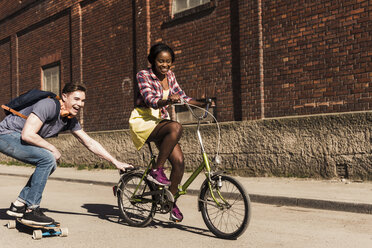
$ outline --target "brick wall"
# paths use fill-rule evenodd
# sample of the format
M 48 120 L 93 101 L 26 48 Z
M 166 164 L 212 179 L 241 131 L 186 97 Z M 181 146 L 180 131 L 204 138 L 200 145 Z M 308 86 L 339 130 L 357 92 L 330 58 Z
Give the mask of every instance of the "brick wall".
M 370 110 L 372 106 L 371 89 L 370 85 L 371 81 L 372 52 L 371 21 L 370 17 L 372 9 L 371 1 L 364 0 L 340 1 L 320 1 L 296 0 L 298 1 L 264 1 L 263 8 L 265 91 L 265 117 L 272 117 L 294 115 L 305 115 L 329 112 L 340 112 Z
M 19 69 L 18 73 L 19 81 L 19 92 L 21 93 L 33 88 L 40 87 L 41 83 L 41 67 L 56 62 L 61 61 L 60 67 L 61 71 L 61 81 L 62 85 L 66 82 L 70 82 L 70 54 L 69 31 L 69 12 L 62 12 L 62 14 L 49 18 L 42 22 L 18 33 L 18 57 Z M 43 39 L 40 37 L 50 37 L 47 39 Z
M 37 0 L 24 0 L 20 1 L 1 1 L 0 4 L 0 20 L 3 20 L 7 18 L 7 17 L 11 18 L 11 14 L 13 14 L 33 4 Z
M 233 93 L 231 77 L 231 72 L 232 68 L 231 61 L 231 50 L 229 8 L 229 1 L 219 1 L 218 5 L 214 1 L 210 4 L 199 8 L 194 11 L 190 11 L 172 19 L 169 3 L 164 5 L 165 1 L 151 1 L 151 36 L 152 44 L 156 42 L 162 41 L 167 43 L 174 48 L 176 56 L 176 61 L 174 65 L 174 71 L 178 81 L 187 95 L 199 99 L 209 97 L 213 97 L 217 99 L 218 109 L 217 115 L 219 120 L 226 121 L 234 119 L 233 104 Z
M 0 95 L 5 99 L 10 99 L 11 97 L 11 83 L 12 79 L 11 62 L 11 55 L 10 57 L 11 45 L 10 38 L 7 38 L 0 42 L 0 70 L 1 80 Z M 0 111 L 1 119 L 4 115 L 3 111 Z
M 161 40 L 174 47 L 176 55 L 174 71 L 181 86 L 190 97 L 199 98 L 214 97 L 217 103 L 216 113 L 219 121 L 250 120 L 273 117 L 367 110 L 371 110 L 372 43 L 370 19 L 372 4 L 366 0 L 321 1 L 321 3 L 308 0 L 283 1 L 255 0 L 213 0 L 207 4 L 172 16 L 171 1 L 155 0 L 91 0 L 79 1 L 26 0 L 22 1 L 0 1 L 0 79 L 1 89 L 0 102 L 4 103 L 29 88 L 41 86 L 41 66 L 57 60 L 61 65 L 61 83 L 85 81 L 88 87 L 86 106 L 81 118 L 86 131 L 111 130 L 127 128 L 128 119 L 133 106 L 134 90 L 134 75 L 140 70 L 147 67 L 147 53 L 151 45 Z
M 239 51 L 235 52 L 237 57 L 240 53 L 241 95 L 242 115 L 243 120 L 260 119 L 262 114 L 261 105 L 260 74 L 259 45 L 258 10 L 258 5 L 257 1 L 239 1 L 239 21 L 238 21 L 240 29 L 239 33 L 240 35 L 240 46 L 238 47 Z
M 82 51 L 83 57 L 83 81 L 86 82 L 88 88 L 86 106 L 84 110 L 84 122 L 86 130 L 104 130 L 121 129 L 127 127 L 130 113 L 133 107 L 133 94 L 132 77 L 133 73 L 132 50 L 132 8 L 131 1 L 127 0 L 119 0 L 115 1 L 91 1 L 82 5 L 82 41 L 83 47 Z

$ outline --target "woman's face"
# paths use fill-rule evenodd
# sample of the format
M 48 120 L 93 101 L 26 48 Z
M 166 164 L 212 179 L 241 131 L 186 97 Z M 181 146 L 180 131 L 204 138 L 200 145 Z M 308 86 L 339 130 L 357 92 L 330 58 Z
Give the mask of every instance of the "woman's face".
M 166 51 L 161 51 L 157 56 L 155 60 L 155 69 L 157 73 L 164 75 L 166 75 L 168 71 L 169 71 L 172 65 L 172 57 L 170 53 Z

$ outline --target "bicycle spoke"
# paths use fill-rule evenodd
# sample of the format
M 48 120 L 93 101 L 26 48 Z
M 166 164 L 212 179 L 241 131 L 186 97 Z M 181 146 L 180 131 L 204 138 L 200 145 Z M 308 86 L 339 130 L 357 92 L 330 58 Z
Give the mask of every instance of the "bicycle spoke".
M 153 200 L 151 195 L 147 195 L 145 198 L 143 195 L 151 191 L 150 187 L 145 180 L 142 180 L 142 176 L 139 172 L 138 174 L 133 174 L 123 178 L 120 186 L 121 192 L 118 197 L 118 201 L 121 217 L 127 222 L 131 225 L 136 226 L 145 226 L 151 222 L 155 205 L 153 204 Z
M 247 227 L 249 219 L 248 205 L 249 203 L 246 195 L 241 186 L 232 178 L 225 176 L 220 176 L 222 177 L 214 180 L 216 180 L 213 184 L 214 189 L 211 193 L 209 188 L 205 187 L 201 195 L 203 196 L 201 200 L 202 204 L 202 215 L 209 229 L 215 234 L 220 237 L 231 238 L 239 236 Z M 217 187 L 217 181 L 218 179 L 222 183 L 222 187 Z M 212 198 L 212 192 L 213 194 L 217 202 Z

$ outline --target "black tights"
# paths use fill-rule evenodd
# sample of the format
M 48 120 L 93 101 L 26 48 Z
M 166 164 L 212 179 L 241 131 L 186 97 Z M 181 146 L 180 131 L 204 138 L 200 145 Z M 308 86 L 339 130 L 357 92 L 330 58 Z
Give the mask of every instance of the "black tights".
M 155 168 L 163 167 L 167 159 L 171 162 L 172 168 L 170 178 L 171 183 L 170 190 L 174 196 L 178 190 L 178 186 L 181 182 L 183 176 L 184 170 L 184 157 L 180 146 L 178 143 L 179 139 L 181 138 L 183 129 L 181 124 L 174 121 L 164 120 L 157 125 L 147 140 L 149 142 L 153 141 L 156 145 L 159 150 L 159 152 L 155 167 Z

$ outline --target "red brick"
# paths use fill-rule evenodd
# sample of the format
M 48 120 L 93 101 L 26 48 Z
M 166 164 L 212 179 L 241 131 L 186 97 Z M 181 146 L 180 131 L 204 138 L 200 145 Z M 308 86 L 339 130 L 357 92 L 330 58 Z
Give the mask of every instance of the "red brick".
M 259 41 L 259 34 L 257 1 L 223 1 L 213 0 L 205 12 L 199 12 L 197 7 L 191 15 L 182 14 L 172 19 L 170 1 L 146 0 L 47 1 L 25 0 L 24 1 L 0 1 L 0 64 L 1 102 L 5 102 L 22 91 L 41 85 L 40 67 L 54 60 L 60 60 L 62 85 L 67 82 L 85 80 L 88 88 L 86 107 L 84 114 L 84 128 L 89 131 L 127 128 L 129 115 L 133 107 L 135 74 L 149 65 L 146 58 L 150 45 L 160 41 L 166 42 L 175 49 L 176 57 L 174 71 L 181 86 L 188 95 L 195 98 L 212 97 L 217 99 L 217 118 L 221 121 L 258 119 L 262 117 L 261 108 L 265 113 L 265 117 L 273 117 L 346 111 L 370 110 L 372 105 L 359 101 L 357 97 L 364 96 L 367 103 L 371 103 L 371 87 L 363 86 L 371 82 L 371 34 L 368 30 L 372 8 L 371 1 L 351 0 L 332 1 L 328 0 L 319 2 L 301 0 L 289 1 L 282 0 L 274 1 L 262 0 L 262 45 Z M 263 48 L 263 60 L 260 61 L 260 48 Z

